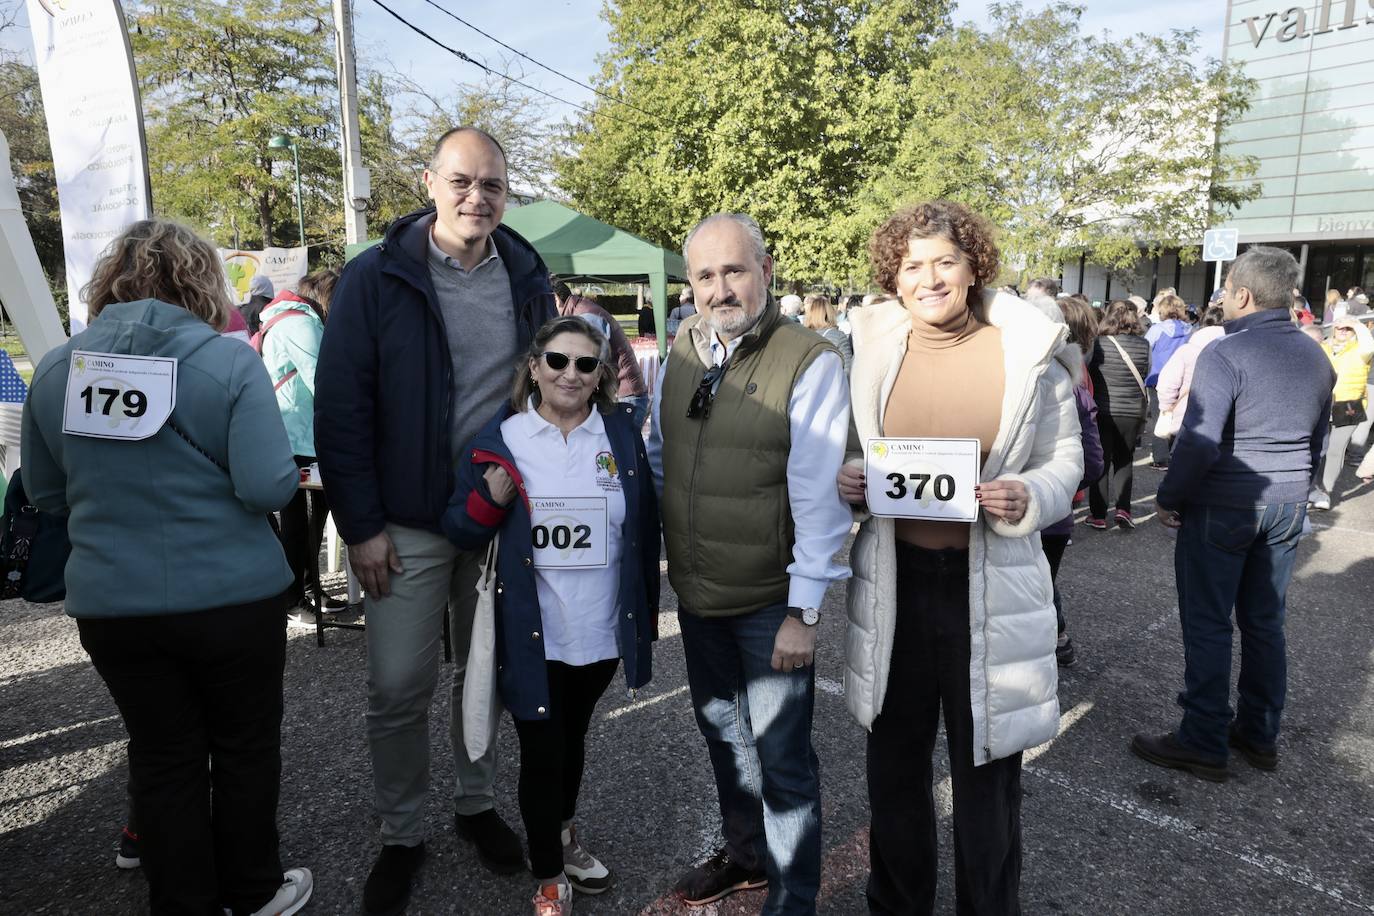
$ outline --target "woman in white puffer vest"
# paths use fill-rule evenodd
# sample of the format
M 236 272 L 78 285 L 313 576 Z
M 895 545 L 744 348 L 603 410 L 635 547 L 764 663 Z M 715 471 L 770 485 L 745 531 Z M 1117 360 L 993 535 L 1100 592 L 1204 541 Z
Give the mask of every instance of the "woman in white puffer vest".
M 899 298 L 851 315 L 855 355 L 851 378 L 854 426 L 848 460 L 838 479 L 841 496 L 861 510 L 870 485 L 894 497 L 889 479 L 864 481 L 864 450 L 873 438 L 978 438 L 981 463 L 975 490 L 979 511 L 974 523 L 865 516 L 851 553 L 845 691 L 851 713 L 869 730 L 867 757 L 871 808 L 869 906 L 874 913 L 930 913 L 935 896 L 937 823 L 932 796 L 932 755 L 941 708 L 945 719 L 953 784 L 958 910 L 982 914 L 1019 913 L 1021 752 L 1052 739 L 1058 731 L 1056 620 L 1049 569 L 1040 546 L 1038 529 L 1067 514 L 1084 465 L 1070 363 L 1076 360 L 1066 329 L 1017 297 L 984 290 L 998 272 L 998 253 L 987 221 L 956 204 L 938 201 L 902 209 L 877 230 L 870 246 L 877 283 Z

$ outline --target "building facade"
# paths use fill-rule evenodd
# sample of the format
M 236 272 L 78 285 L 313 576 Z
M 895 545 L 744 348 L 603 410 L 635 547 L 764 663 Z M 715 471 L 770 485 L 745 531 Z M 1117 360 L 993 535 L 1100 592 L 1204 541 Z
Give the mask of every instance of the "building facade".
M 1247 113 L 1219 139 L 1229 152 L 1253 155 L 1258 161 L 1258 173 L 1246 182 L 1258 181 L 1262 194 L 1219 225 L 1239 229 L 1242 251 L 1248 243 L 1287 247 L 1304 266 L 1303 292 L 1314 304 L 1323 301 L 1326 289 L 1374 288 L 1374 0 L 1318 0 L 1299 6 L 1288 0 L 1228 0 L 1223 59 L 1240 63 L 1255 85 Z M 1158 260 L 1141 260 L 1132 276 L 1110 275 L 1093 265 L 1065 265 L 1064 287 L 1099 299 L 1116 298 L 1134 293 L 1149 297 L 1158 288 L 1174 285 L 1191 305 L 1204 300 L 1214 284 L 1214 272 L 1201 263 L 1178 268 L 1173 254 Z

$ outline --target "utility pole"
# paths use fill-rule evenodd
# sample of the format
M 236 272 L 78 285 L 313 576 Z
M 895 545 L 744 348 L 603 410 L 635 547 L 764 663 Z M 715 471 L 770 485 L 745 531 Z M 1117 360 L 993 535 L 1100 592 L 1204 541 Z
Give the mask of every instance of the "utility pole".
M 351 0 L 333 0 L 336 46 L 336 67 L 340 93 L 342 128 L 342 150 L 345 210 L 345 242 L 351 244 L 367 240 L 366 208 L 370 197 L 370 172 L 362 163 L 358 115 Z

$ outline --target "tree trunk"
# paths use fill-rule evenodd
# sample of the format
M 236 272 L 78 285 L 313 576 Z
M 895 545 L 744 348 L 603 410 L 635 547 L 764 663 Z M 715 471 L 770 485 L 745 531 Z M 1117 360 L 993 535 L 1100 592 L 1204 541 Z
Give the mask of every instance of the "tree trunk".
M 272 216 L 269 191 L 265 189 L 257 194 L 258 213 L 262 238 L 262 248 L 272 247 L 273 243 Z

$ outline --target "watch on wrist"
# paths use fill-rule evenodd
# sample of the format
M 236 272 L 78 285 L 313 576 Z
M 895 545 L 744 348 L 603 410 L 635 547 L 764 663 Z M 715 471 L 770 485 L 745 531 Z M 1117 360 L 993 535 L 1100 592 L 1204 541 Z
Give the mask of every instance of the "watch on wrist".
M 818 608 L 807 608 L 789 607 L 787 611 L 789 616 L 799 620 L 805 625 L 809 627 L 814 626 L 819 622 L 820 616 Z

